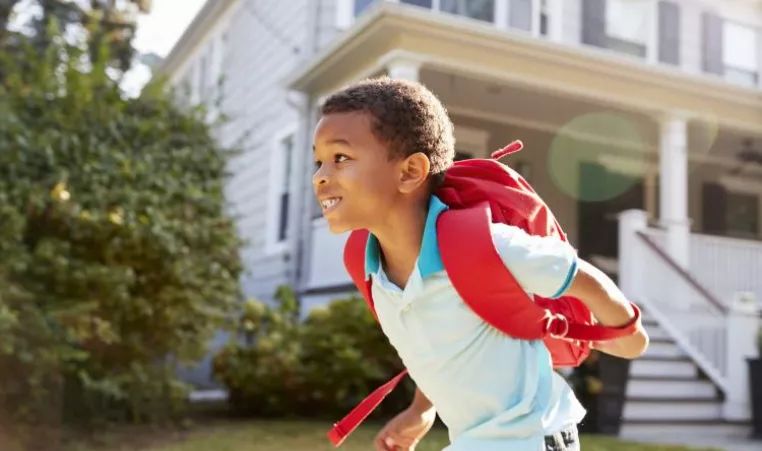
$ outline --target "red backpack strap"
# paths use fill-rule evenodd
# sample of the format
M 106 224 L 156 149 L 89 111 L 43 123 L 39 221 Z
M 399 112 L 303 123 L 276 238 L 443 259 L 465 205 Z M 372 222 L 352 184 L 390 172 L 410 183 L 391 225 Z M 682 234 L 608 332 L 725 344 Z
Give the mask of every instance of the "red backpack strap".
M 351 411 L 341 420 L 333 425 L 333 427 L 327 434 L 329 441 L 336 447 L 340 446 L 344 441 L 386 397 L 387 395 L 391 393 L 401 380 L 407 373 L 406 369 L 392 379 L 380 387 L 375 390 Z
M 372 281 L 366 277 L 365 266 L 365 256 L 367 243 L 370 233 L 364 229 L 351 232 L 344 249 L 344 261 L 345 267 L 355 285 L 360 292 L 374 316 L 377 319 L 371 292 Z
M 341 420 L 333 425 L 332 429 L 327 434 L 329 439 L 334 446 L 338 447 L 393 390 L 407 373 L 406 369 L 392 379 L 374 391 Z M 344 264 L 355 285 L 361 293 L 372 313 L 377 318 L 372 297 L 372 281 L 366 277 L 365 266 L 365 255 L 369 232 L 362 229 L 351 233 L 345 246 L 344 253 Z
M 437 224 L 439 248 L 445 268 L 453 285 L 466 304 L 488 324 L 515 338 L 533 340 L 550 337 L 584 341 L 605 341 L 630 335 L 636 330 L 640 312 L 635 306 L 636 317 L 625 326 L 615 327 L 570 323 L 565 316 L 552 314 L 549 310 L 536 305 L 528 296 L 505 266 L 492 241 L 490 208 L 486 202 L 471 208 L 445 211 L 440 217 Z

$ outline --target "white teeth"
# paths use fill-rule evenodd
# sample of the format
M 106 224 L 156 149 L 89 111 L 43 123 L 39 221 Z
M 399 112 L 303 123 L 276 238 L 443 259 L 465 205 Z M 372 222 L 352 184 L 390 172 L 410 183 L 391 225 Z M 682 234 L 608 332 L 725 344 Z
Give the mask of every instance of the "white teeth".
M 326 199 L 321 202 L 324 209 L 328 209 L 331 208 L 337 204 L 341 199 L 339 198 L 332 198 L 330 199 Z

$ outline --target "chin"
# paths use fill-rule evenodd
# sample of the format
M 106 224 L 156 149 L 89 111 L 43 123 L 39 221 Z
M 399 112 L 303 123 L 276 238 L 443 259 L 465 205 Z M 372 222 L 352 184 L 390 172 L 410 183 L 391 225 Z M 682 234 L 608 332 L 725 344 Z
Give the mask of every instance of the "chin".
M 325 217 L 328 227 L 329 231 L 333 234 L 339 235 L 356 230 L 366 228 L 359 224 L 358 225 L 358 221 L 349 221 L 339 217 L 329 215 Z
M 347 224 L 340 221 L 334 220 L 333 221 L 327 218 L 326 219 L 329 231 L 333 234 L 339 235 L 353 230 L 353 228 L 348 226 Z

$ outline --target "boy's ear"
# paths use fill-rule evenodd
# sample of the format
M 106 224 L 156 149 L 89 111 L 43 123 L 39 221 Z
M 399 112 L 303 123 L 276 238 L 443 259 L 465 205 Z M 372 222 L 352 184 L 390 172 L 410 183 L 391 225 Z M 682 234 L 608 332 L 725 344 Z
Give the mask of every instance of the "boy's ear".
M 430 169 L 430 161 L 425 154 L 419 152 L 411 155 L 402 161 L 401 165 L 400 186 L 400 191 L 407 194 L 414 191 L 426 183 Z

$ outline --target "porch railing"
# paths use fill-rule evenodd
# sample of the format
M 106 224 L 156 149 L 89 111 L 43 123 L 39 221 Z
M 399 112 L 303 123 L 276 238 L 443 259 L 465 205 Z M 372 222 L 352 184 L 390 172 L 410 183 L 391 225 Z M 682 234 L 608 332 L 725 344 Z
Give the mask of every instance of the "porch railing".
M 690 263 L 689 271 L 694 277 L 726 306 L 738 292 L 744 292 L 753 293 L 757 299 L 762 300 L 762 277 L 759 277 L 759 272 L 762 267 L 762 242 L 726 237 L 698 234 L 692 233 L 690 239 Z M 666 236 L 662 230 L 650 229 L 649 234 L 661 248 L 666 249 Z
M 738 291 L 753 293 L 758 300 L 762 301 L 762 277 L 760 277 L 762 269 L 762 243 L 753 241 L 732 238 L 693 234 L 691 238 L 690 249 L 690 272 L 699 280 L 727 306 Z
M 663 236 L 661 231 L 647 227 L 647 220 L 644 212 L 632 211 L 624 214 L 620 221 L 620 283 L 625 294 L 643 306 L 671 336 L 685 353 L 697 364 L 718 387 L 725 391 L 728 387 L 727 336 L 727 308 L 703 284 L 675 262 L 662 248 Z
M 661 325 L 668 329 L 674 339 L 680 346 L 719 387 L 727 388 L 727 323 L 726 318 L 728 311 L 725 305 L 694 277 L 678 265 L 656 242 L 653 237 L 662 231 L 650 230 L 636 233 L 642 247 L 643 264 L 642 268 L 646 281 L 641 292 L 641 300 Z

